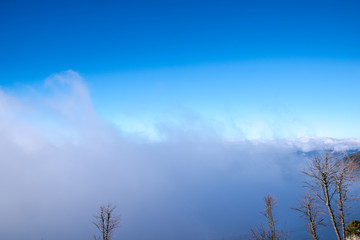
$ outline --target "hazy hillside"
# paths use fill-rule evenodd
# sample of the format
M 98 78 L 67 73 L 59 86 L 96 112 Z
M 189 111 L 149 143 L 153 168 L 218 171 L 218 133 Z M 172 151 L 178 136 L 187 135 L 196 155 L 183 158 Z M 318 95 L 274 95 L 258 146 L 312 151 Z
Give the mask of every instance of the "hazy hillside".
M 360 151 L 355 153 L 350 154 L 343 159 L 348 160 L 350 160 L 351 159 L 355 161 L 359 166 L 360 168 Z

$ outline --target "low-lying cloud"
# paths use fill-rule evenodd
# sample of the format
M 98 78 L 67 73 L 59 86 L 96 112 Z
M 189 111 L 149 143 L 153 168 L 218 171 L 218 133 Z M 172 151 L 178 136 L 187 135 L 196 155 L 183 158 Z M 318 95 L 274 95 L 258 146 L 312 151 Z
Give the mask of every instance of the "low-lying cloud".
M 91 239 L 96 230 L 91 221 L 99 206 L 110 202 L 118 206 L 117 211 L 122 215 L 121 226 L 114 239 L 202 239 L 207 240 L 236 237 L 247 233 L 249 226 L 262 222 L 263 196 L 270 192 L 276 196 L 279 202 L 276 212 L 280 226 L 289 230 L 293 238 L 306 235 L 302 222 L 289 207 L 296 204 L 296 198 L 303 192 L 301 170 L 304 166 L 304 157 L 302 153 L 326 148 L 340 150 L 359 149 L 360 141 L 356 139 L 323 139 L 307 137 L 299 139 L 287 139 L 267 141 L 251 141 L 243 139 L 229 141 L 221 137 L 211 126 L 197 122 L 193 125 L 187 120 L 183 125 L 159 124 L 156 128 L 162 140 L 154 141 L 126 134 L 101 118 L 92 105 L 91 99 L 85 83 L 76 72 L 68 71 L 50 77 L 46 82 L 44 89 L 30 93 L 25 97 L 14 96 L 0 89 L 0 239 Z

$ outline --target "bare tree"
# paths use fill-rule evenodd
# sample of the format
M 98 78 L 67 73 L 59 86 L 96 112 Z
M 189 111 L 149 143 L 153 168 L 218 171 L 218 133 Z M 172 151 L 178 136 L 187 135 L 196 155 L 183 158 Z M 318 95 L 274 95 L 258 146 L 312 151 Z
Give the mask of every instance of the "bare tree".
M 120 227 L 120 217 L 119 215 L 115 215 L 114 211 L 116 207 L 117 206 L 109 204 L 107 205 L 102 205 L 99 210 L 99 214 L 94 216 L 95 220 L 94 219 L 93 223 L 101 233 L 101 237 L 94 235 L 94 239 L 97 240 L 109 240 L 111 239 L 113 235 L 115 230 Z
M 336 190 L 338 198 L 337 202 L 339 210 L 339 218 L 341 223 L 342 236 L 344 240 L 346 237 L 346 233 L 345 220 L 346 210 L 350 207 L 346 205 L 348 201 L 355 198 L 349 194 L 349 188 L 356 180 L 357 175 L 356 174 L 357 164 L 351 159 L 347 159 L 341 158 L 337 163 L 337 170 L 333 176 Z
M 276 200 L 275 199 L 272 195 L 268 194 L 268 195 L 264 197 L 265 207 L 263 214 L 266 217 L 268 225 L 268 229 L 261 225 L 255 228 L 250 228 L 250 232 L 251 238 L 249 239 L 262 240 L 283 240 L 287 239 L 287 233 L 283 231 L 276 230 L 275 227 L 275 219 L 273 215 L 273 209 L 276 204 Z
M 318 240 L 319 238 L 317 232 L 319 226 L 324 224 L 323 223 L 324 218 L 320 215 L 321 213 L 319 205 L 316 198 L 312 195 L 309 193 L 305 193 L 303 198 L 300 202 L 299 200 L 299 206 L 291 208 L 293 209 L 300 212 L 301 216 L 306 218 L 308 222 L 308 228 L 313 240 Z
M 336 193 L 334 176 L 337 174 L 338 167 L 336 162 L 337 158 L 335 154 L 326 152 L 325 154 L 320 154 L 311 158 L 309 164 L 307 168 L 303 173 L 310 178 L 310 182 L 306 182 L 307 186 L 320 201 L 324 203 L 328 211 L 335 233 L 338 240 L 341 240 L 337 222 L 335 216 L 335 208 L 333 201 L 333 197 Z
M 270 232 L 270 239 L 273 240 L 277 239 L 276 236 L 275 225 L 275 221 L 273 215 L 272 210 L 276 203 L 276 201 L 274 197 L 272 195 L 268 194 L 264 199 L 266 208 L 265 207 L 264 214 L 264 215 L 268 221 L 268 224 Z
M 352 158 L 345 158 L 343 153 L 326 152 L 325 154 L 320 154 L 310 159 L 309 165 L 303 173 L 309 177 L 311 181 L 307 182 L 307 186 L 320 201 L 324 203 L 327 209 L 334 229 L 338 240 L 346 239 L 346 231 L 345 224 L 346 210 L 349 208 L 348 201 L 353 198 L 349 193 L 349 189 L 352 183 L 355 182 L 358 173 L 355 169 L 359 168 Z M 342 238 L 340 235 L 340 230 L 341 228 Z

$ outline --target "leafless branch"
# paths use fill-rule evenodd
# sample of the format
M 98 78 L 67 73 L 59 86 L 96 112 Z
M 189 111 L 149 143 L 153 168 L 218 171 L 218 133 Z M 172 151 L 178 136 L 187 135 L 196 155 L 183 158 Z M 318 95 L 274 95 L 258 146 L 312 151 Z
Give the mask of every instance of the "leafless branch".
M 120 227 L 120 216 L 114 215 L 114 211 L 116 207 L 117 206 L 109 204 L 107 205 L 102 205 L 99 210 L 99 214 L 94 216 L 95 220 L 94 219 L 93 223 L 101 233 L 101 237 L 99 237 L 95 235 L 94 238 L 96 240 L 101 240 L 99 239 L 105 240 L 109 240 L 111 239 L 113 235 L 115 230 Z
M 293 207 L 291 208 L 301 213 L 301 216 L 307 219 L 308 223 L 308 228 L 310 233 L 313 240 L 318 240 L 319 238 L 317 233 L 318 227 L 323 225 L 323 223 L 324 219 L 321 214 L 323 213 L 318 203 L 316 198 L 308 192 L 304 195 L 303 199 L 298 201 L 299 205 L 297 207 Z
M 334 176 L 336 176 L 338 169 L 338 162 L 337 164 L 338 156 L 333 152 L 327 152 L 324 154 L 319 154 L 310 159 L 307 169 L 302 172 L 311 179 L 307 182 L 307 186 L 312 193 L 322 202 L 324 203 L 328 211 L 335 233 L 338 240 L 342 240 L 341 239 L 336 218 L 334 204 L 332 200 L 336 192 L 336 182 Z

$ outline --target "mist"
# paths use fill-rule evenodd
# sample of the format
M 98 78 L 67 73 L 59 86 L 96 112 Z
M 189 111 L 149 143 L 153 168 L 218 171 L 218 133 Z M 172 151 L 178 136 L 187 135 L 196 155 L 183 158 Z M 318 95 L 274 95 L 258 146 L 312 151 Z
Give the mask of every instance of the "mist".
M 53 239 L 91 239 L 97 230 L 91 222 L 100 205 L 110 203 L 117 205 L 117 213 L 121 215 L 121 226 L 113 239 L 171 239 L 175 240 L 186 239 L 211 240 L 216 239 L 233 239 L 248 234 L 249 227 L 265 222 L 262 214 L 264 196 L 269 193 L 275 196 L 278 203 L 274 211 L 279 228 L 289 231 L 290 239 L 306 239 L 305 224 L 291 208 L 304 191 L 301 171 L 305 165 L 308 152 L 326 149 L 346 151 L 360 148 L 360 143 L 357 139 L 303 138 L 296 139 L 254 140 L 240 139 L 231 141 L 223 137 L 220 132 L 207 122 L 196 116 L 184 116 L 180 124 L 160 122 L 155 126 L 159 140 L 150 139 L 123 130 L 104 120 L 93 106 L 90 94 L 85 82 L 76 72 L 68 71 L 49 77 L 41 89 L 31 88 L 19 95 L 4 89 L 0 90 L 0 239 Z M 359 193 L 360 185 L 355 185 L 353 190 Z M 354 215 L 359 215 L 360 211 L 355 209 Z

